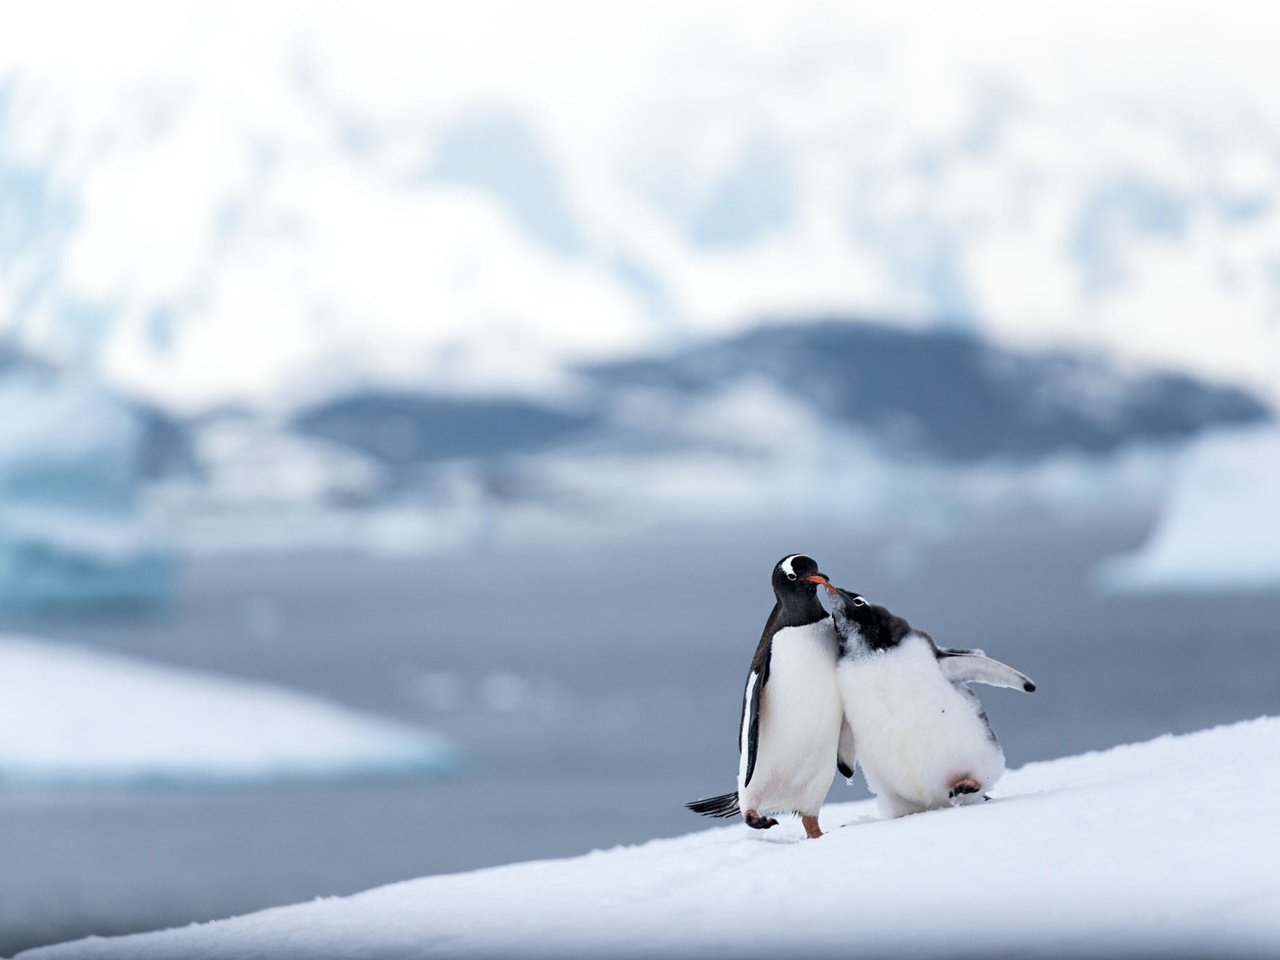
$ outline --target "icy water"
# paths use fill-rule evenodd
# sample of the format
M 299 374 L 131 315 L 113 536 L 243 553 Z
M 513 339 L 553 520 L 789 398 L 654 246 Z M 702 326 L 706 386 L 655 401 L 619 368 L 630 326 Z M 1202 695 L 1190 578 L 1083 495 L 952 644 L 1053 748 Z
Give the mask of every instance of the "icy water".
M 201 560 L 187 566 L 181 598 L 164 615 L 3 623 L 9 629 L 318 692 L 339 701 L 428 726 L 454 737 L 467 751 L 466 769 L 450 780 L 399 780 L 243 788 L 148 788 L 58 792 L 0 790 L 0 956 L 40 943 L 181 924 L 436 873 L 581 852 L 710 826 L 682 809 L 683 801 L 733 789 L 738 700 L 745 671 L 771 601 L 767 579 L 772 562 L 787 552 L 810 551 L 834 579 L 883 602 L 948 645 L 979 646 L 1031 675 L 1041 687 L 1033 696 L 980 687 L 1011 766 L 1280 711 L 1280 593 L 1108 596 L 1095 591 L 1090 575 L 1097 559 L 1141 542 L 1144 522 L 1051 523 L 1007 520 L 916 546 L 829 530 L 694 533 L 623 544 L 468 552 L 426 559 L 271 557 Z M 865 796 L 840 782 L 833 800 Z

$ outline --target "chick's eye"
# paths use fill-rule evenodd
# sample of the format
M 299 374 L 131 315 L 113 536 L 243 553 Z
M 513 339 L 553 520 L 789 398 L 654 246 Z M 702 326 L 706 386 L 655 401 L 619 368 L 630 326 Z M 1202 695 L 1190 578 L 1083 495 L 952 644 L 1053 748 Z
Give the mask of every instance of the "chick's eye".
M 859 596 L 854 598 L 852 602 L 854 606 L 862 607 L 867 605 L 865 599 Z

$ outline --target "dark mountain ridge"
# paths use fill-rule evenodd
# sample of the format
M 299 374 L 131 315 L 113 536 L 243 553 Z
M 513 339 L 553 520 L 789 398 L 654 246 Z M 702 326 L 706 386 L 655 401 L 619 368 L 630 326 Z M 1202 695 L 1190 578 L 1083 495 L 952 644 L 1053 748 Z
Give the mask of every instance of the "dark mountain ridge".
M 713 397 L 744 383 L 766 383 L 836 426 L 863 431 L 888 450 L 945 461 L 1032 460 L 1060 452 L 1109 453 L 1131 442 L 1174 442 L 1211 427 L 1262 421 L 1273 416 L 1267 405 L 1240 388 L 1209 384 L 1178 372 L 1123 369 L 1100 355 L 1060 350 L 1035 352 L 1003 349 L 961 330 L 916 330 L 836 319 L 765 325 L 731 337 L 701 342 L 668 354 L 579 367 L 585 399 L 572 409 L 519 398 L 478 398 L 380 390 L 351 393 L 302 410 L 292 422 L 300 431 L 354 448 L 393 468 L 453 459 L 485 459 L 540 452 L 589 441 L 594 448 L 627 445 L 626 430 L 613 416 L 627 397 L 642 392 L 689 402 Z

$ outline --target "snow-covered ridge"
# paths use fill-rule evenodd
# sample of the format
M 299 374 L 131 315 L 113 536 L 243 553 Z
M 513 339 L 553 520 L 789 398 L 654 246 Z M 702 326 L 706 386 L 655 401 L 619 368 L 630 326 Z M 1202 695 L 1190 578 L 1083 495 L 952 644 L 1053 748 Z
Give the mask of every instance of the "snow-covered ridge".
M 455 762 L 455 749 L 439 736 L 328 703 L 319 698 L 262 684 L 217 677 L 86 649 L 0 634 L 0 787 L 141 782 L 236 782 L 448 771 Z
M 1280 944 L 1280 833 L 1274 829 L 1274 799 L 1280 782 L 1280 718 L 1268 718 L 1027 766 L 1006 776 L 990 804 L 879 821 L 870 802 L 830 805 L 822 813 L 826 837 L 805 842 L 796 823 L 755 834 L 738 825 L 565 860 L 537 862 L 395 884 L 346 898 L 324 900 L 176 930 L 114 939 L 92 939 L 23 953 L 26 960 L 145 960 L 197 955 L 208 960 L 271 960 L 321 956 L 338 960 L 438 957 L 754 957 L 775 956 L 1266 957 Z

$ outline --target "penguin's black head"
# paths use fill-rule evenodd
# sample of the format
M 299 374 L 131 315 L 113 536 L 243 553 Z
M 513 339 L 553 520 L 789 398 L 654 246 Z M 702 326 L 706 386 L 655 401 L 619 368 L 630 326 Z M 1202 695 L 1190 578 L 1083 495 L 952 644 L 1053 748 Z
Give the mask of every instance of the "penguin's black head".
M 818 584 L 828 585 L 828 578 L 820 572 L 816 563 L 812 558 L 802 554 L 793 554 L 785 557 L 777 563 L 773 571 L 772 580 L 774 591 L 779 599 L 795 596 L 816 597 L 816 589 Z
M 882 609 L 871 605 L 862 595 L 828 584 L 824 584 L 829 596 L 832 616 L 838 632 L 842 637 L 878 621 Z
M 913 629 L 906 620 L 897 616 L 883 606 L 872 604 L 861 595 L 851 591 L 844 590 L 828 583 L 824 584 L 829 596 L 832 618 L 843 649 L 849 649 L 849 645 L 856 640 L 859 645 L 877 650 L 886 649 L 897 645 Z

